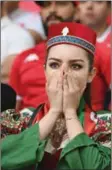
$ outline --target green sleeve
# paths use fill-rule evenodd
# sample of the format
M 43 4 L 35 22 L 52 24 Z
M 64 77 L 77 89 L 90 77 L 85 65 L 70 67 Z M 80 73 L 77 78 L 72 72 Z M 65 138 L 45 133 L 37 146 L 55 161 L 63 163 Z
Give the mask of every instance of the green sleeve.
M 61 170 L 67 169 L 71 170 L 75 169 L 73 170 L 104 170 L 106 167 L 106 170 L 109 168 L 111 160 L 111 150 L 108 148 L 103 146 L 96 143 L 91 139 L 84 133 L 81 133 L 81 134 L 77 136 L 72 140 L 71 140 L 68 144 L 62 151 L 60 159 L 58 166 L 58 169 Z
M 39 136 L 39 128 L 38 124 L 36 124 L 30 128 L 25 130 L 21 133 L 16 135 L 12 135 L 8 136 L 2 140 L 1 151 L 2 156 L 1 163 L 1 167 L 5 170 L 14 170 L 24 168 L 24 167 L 32 165 L 37 163 L 41 161 L 44 155 L 44 149 L 46 141 L 40 141 Z

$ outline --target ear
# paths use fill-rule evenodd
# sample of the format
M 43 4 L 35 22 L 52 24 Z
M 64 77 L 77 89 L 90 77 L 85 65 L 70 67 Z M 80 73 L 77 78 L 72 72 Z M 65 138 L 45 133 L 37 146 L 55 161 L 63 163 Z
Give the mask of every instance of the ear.
M 94 66 L 93 68 L 89 74 L 88 79 L 88 83 L 91 83 L 95 76 L 97 72 L 97 70 Z

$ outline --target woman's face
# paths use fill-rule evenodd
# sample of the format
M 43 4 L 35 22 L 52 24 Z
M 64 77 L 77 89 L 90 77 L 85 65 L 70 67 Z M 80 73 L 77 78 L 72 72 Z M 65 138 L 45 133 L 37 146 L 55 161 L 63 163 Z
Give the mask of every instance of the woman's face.
M 90 83 L 95 75 L 95 68 L 92 69 L 90 73 L 90 67 L 88 57 L 88 53 L 83 49 L 79 47 L 72 45 L 64 44 L 60 44 L 62 45 L 57 45 L 50 48 L 48 55 L 46 66 L 46 76 L 47 82 L 51 77 L 52 75 L 59 74 L 59 76 L 61 72 L 66 73 L 72 74 L 75 78 L 76 77 L 80 84 L 81 84 L 82 88 L 89 82 Z

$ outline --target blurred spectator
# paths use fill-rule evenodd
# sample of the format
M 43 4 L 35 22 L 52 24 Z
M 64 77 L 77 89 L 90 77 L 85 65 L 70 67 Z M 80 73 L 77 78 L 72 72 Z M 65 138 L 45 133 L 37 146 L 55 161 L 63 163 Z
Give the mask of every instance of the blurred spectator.
M 47 100 L 47 96 L 45 92 L 45 78 L 43 66 L 45 61 L 46 49 L 45 42 L 43 42 L 35 47 L 22 53 L 18 56 L 17 57 L 13 65 L 13 66 L 10 79 L 10 84 L 16 91 L 18 96 L 17 97 L 17 108 L 22 108 L 32 106 L 32 107 L 36 107 Z M 50 24 L 57 23 L 64 21 L 71 21 L 74 19 L 75 7 L 75 3 L 70 1 L 59 1 L 55 2 L 45 1 L 39 1 L 35 2 L 41 5 L 41 13 L 44 26 L 47 36 L 47 29 Z
M 95 65 L 97 68 L 98 69 L 97 74 L 92 83 L 92 94 L 91 92 L 92 100 L 92 105 L 94 110 L 99 110 L 104 109 L 104 106 L 106 95 L 107 94 L 110 87 L 110 60 L 111 54 L 110 50 L 111 34 L 111 29 L 110 24 L 109 26 L 107 22 L 107 18 L 110 14 L 111 10 L 111 1 L 80 1 L 79 5 L 78 6 L 78 10 L 79 14 L 80 22 L 89 26 L 95 30 L 97 34 L 96 52 L 95 61 Z
M 16 105 L 16 93 L 9 85 L 1 83 L 1 112 L 2 112 L 8 109 L 14 109 Z
M 2 1 L 1 4 L 1 43 L 2 41 L 1 46 L 1 78 L 2 82 L 3 82 L 7 83 L 9 74 L 12 65 L 13 59 L 14 61 L 15 56 L 24 50 L 31 48 L 34 46 L 34 42 L 30 34 L 25 30 L 19 26 L 13 23 L 12 22 L 8 17 L 4 9 L 4 1 Z
M 67 22 L 67 21 L 69 22 L 74 21 L 75 15 L 76 5 L 77 5 L 75 1 L 53 1 L 55 2 L 49 1 L 35 1 L 35 3 L 39 4 L 41 7 L 41 14 L 44 27 L 46 33 L 47 35 L 47 31 L 48 27 L 49 26 L 54 23 L 59 23 L 60 21 L 63 22 L 63 21 Z
M 103 50 L 100 49 L 102 48 L 97 48 L 95 59 L 95 65 L 97 68 L 97 74 L 92 83 L 92 101 L 94 104 L 94 108 L 99 110 L 100 108 L 103 109 L 108 110 L 112 109 L 110 107 L 110 103 L 111 101 L 109 96 L 111 95 L 110 85 L 111 81 L 111 50 L 109 53 L 108 47 L 105 47 L 105 51 Z
M 109 46 L 110 42 L 110 36 L 111 28 L 109 24 L 108 26 L 107 19 L 111 12 L 111 1 L 80 1 L 79 5 L 78 6 L 78 10 L 80 22 L 89 26 L 95 30 L 97 34 L 97 43 L 96 45 L 101 47 L 103 51 L 105 45 L 108 46 Z M 103 47 L 101 46 L 104 45 Z
M 38 12 L 34 12 L 26 11 L 22 9 L 19 8 L 19 1 L 5 1 L 5 8 L 7 13 L 11 20 L 15 22 L 15 23 L 20 25 L 22 27 L 26 28 L 30 33 L 33 37 L 35 41 L 35 43 L 38 43 L 44 39 L 45 39 L 44 29 L 42 23 L 40 14 Z M 26 2 L 25 1 L 27 7 L 27 0 Z

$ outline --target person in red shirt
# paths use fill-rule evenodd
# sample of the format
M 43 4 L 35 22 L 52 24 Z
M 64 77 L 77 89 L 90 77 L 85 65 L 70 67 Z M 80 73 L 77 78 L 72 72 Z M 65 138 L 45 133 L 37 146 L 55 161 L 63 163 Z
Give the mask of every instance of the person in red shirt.
M 109 109 L 110 111 L 109 103 L 107 104 L 104 102 L 108 102 L 106 100 L 107 95 L 111 95 L 108 93 L 110 90 L 111 74 L 111 66 L 110 61 L 111 63 L 111 58 L 110 54 L 108 54 L 107 50 L 105 47 L 105 52 L 104 52 L 99 48 L 98 50 L 97 48 L 95 59 L 95 65 L 97 69 L 97 73 L 91 85 L 91 90 L 92 102 L 92 106 L 96 111 L 100 109 Z M 106 108 L 103 107 L 105 107 L 105 103 L 106 104 Z
M 80 22 L 87 25 L 95 30 L 97 34 L 96 51 L 95 61 L 95 65 L 97 68 L 97 74 L 92 83 L 91 92 L 92 99 L 92 103 L 91 104 L 93 109 L 97 111 L 98 110 L 104 109 L 104 105 L 106 96 L 106 94 L 110 88 L 110 58 L 111 54 L 110 50 L 111 34 L 111 29 L 107 22 L 107 17 L 109 16 L 111 9 L 111 1 L 80 1 L 78 5 L 79 18 Z
M 17 94 L 17 103 L 16 107 L 17 109 L 21 109 L 27 107 L 37 107 L 37 105 L 43 103 L 46 98 L 45 90 L 45 82 L 44 67 L 45 49 L 45 43 L 42 43 L 33 48 L 26 51 L 25 51 L 19 55 L 18 55 L 13 64 L 10 76 L 10 80 L 9 83 L 15 90 Z
M 9 84 L 14 88 L 17 94 L 17 109 L 21 109 L 27 107 L 33 107 L 35 108 L 42 103 L 46 101 L 47 97 L 46 93 L 45 92 L 45 81 L 44 68 L 43 70 L 45 60 L 46 52 L 45 42 L 41 42 L 43 43 L 39 44 L 34 48 L 28 50 L 24 52 L 17 56 L 16 60 L 15 60 L 11 71 Z M 38 3 L 41 7 L 41 14 L 46 34 L 47 37 L 47 29 L 51 24 L 66 21 L 72 21 L 74 18 L 75 7 L 75 3 L 70 1 L 68 2 L 61 1 L 57 2 L 43 1 L 39 1 L 35 3 Z

